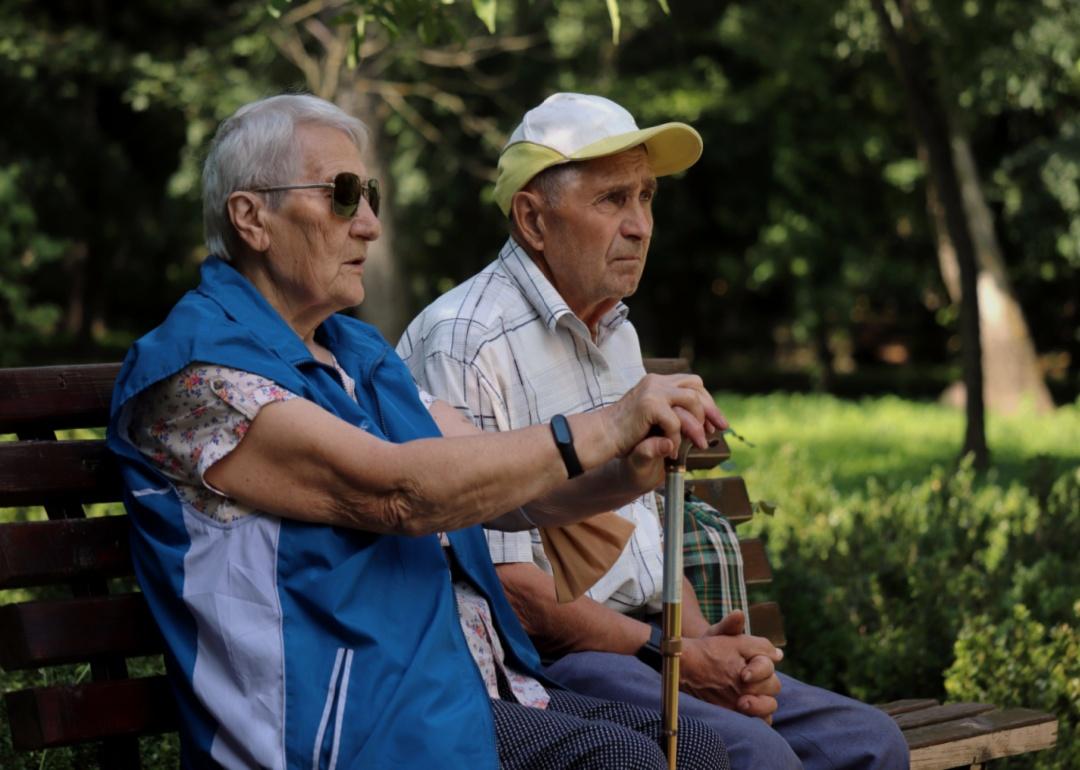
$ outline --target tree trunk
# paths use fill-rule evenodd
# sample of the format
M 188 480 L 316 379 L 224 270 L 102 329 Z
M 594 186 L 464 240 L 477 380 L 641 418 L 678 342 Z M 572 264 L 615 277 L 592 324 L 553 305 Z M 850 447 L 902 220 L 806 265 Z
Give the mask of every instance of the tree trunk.
M 986 468 L 990 462 L 985 433 L 985 415 L 976 256 L 957 171 L 950 144 L 951 132 L 946 111 L 933 79 L 933 70 L 909 0 L 896 0 L 904 26 L 896 28 L 883 0 L 872 0 L 889 59 L 901 82 L 909 117 L 916 135 L 925 147 L 931 179 L 940 197 L 945 227 L 956 253 L 960 276 L 961 304 L 960 324 L 966 420 L 963 454 L 973 453 L 976 468 Z
M 990 210 L 985 201 L 969 143 L 963 135 L 955 132 L 952 139 L 953 158 L 960 178 L 964 204 L 971 227 L 979 270 L 978 285 L 981 336 L 985 377 L 985 395 L 988 408 L 1003 413 L 1014 413 L 1025 404 L 1044 414 L 1054 408 L 1021 307 L 1012 292 Z M 938 252 L 943 280 L 953 301 L 959 303 L 961 296 L 959 269 L 955 251 L 944 226 L 942 209 L 933 186 L 928 185 L 928 206 L 937 226 Z M 957 394 L 963 398 L 962 388 Z
M 355 70 L 346 63 L 349 28 L 334 23 L 333 18 L 337 11 L 333 3 L 324 0 L 298 6 L 284 16 L 281 34 L 273 39 L 279 50 L 303 74 L 310 91 L 363 121 L 369 130 L 369 142 L 363 158 L 368 174 L 379 180 L 384 202 L 394 199 L 380 119 L 375 112 L 376 96 L 363 88 L 363 68 L 372 66 L 370 60 Z M 364 274 L 365 297 L 357 315 L 377 327 L 388 341 L 395 343 L 409 321 L 407 295 L 393 247 L 394 233 L 392 205 L 384 205 L 380 214 L 381 234 L 379 239 L 368 246 Z M 314 45 L 305 44 L 300 30 L 309 35 Z
M 369 244 L 364 271 L 365 300 L 359 309 L 359 317 L 377 327 L 390 344 L 395 344 L 411 319 L 408 314 L 408 299 L 398 260 L 394 256 L 394 226 L 392 206 L 384 203 L 393 199 L 393 181 L 390 176 L 380 122 L 373 107 L 374 96 L 362 92 L 355 87 L 356 73 L 350 69 L 341 73 L 334 101 L 341 108 L 363 121 L 369 127 L 369 143 L 363 159 L 369 175 L 379 180 L 384 201 L 380 217 L 382 233 L 377 241 Z

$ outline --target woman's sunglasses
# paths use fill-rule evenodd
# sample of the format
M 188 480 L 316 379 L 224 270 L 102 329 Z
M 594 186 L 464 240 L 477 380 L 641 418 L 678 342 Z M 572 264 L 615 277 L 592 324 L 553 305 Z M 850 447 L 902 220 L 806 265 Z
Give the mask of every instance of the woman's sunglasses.
M 374 215 L 378 218 L 381 199 L 378 180 L 373 178 L 364 180 L 356 174 L 349 172 L 343 172 L 336 175 L 332 182 L 286 185 L 257 188 L 251 192 L 272 192 L 299 189 L 332 189 L 331 201 L 333 213 L 341 217 L 350 218 L 354 217 L 359 206 L 361 199 L 366 198 Z

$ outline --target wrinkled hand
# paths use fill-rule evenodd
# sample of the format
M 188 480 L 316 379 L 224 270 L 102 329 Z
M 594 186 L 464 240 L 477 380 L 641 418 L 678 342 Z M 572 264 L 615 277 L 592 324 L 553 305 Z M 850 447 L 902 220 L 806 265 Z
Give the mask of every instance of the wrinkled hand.
M 700 378 L 691 374 L 669 375 L 648 374 L 617 402 L 605 410 L 607 430 L 620 457 L 635 451 L 639 469 L 648 467 L 652 461 L 666 457 L 675 457 L 683 435 L 701 449 L 705 447 L 710 433 L 727 428 L 727 422 L 704 387 Z M 654 425 L 661 435 L 649 436 Z
M 766 639 L 744 634 L 745 620 L 742 612 L 733 612 L 708 629 L 705 635 L 696 639 L 684 639 L 684 650 L 681 663 L 681 689 L 699 698 L 750 716 L 758 717 L 770 724 L 777 706 L 776 697 L 781 687 L 774 665 L 782 659 L 783 653 Z

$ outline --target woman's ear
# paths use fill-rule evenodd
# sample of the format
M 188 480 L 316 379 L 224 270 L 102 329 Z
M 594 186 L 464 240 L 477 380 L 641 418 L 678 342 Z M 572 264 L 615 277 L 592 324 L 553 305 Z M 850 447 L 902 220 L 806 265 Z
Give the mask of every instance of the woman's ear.
M 514 194 L 511 201 L 510 210 L 510 217 L 515 229 L 515 234 L 520 236 L 526 246 L 537 252 L 543 252 L 544 246 L 545 223 L 544 216 L 545 209 L 541 195 L 537 191 L 527 190 L 521 190 Z
M 231 194 L 227 201 L 227 210 L 233 226 L 239 237 L 253 252 L 266 252 L 269 247 L 269 234 L 265 225 L 265 214 L 267 210 L 263 199 L 250 192 L 240 191 Z

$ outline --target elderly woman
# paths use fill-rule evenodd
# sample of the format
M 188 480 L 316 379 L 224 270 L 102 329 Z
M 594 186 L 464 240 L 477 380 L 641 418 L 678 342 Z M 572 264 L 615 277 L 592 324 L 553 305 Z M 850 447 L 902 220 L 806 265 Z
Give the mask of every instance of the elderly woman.
M 366 249 L 380 235 L 378 183 L 367 177 L 361 158 L 365 127 L 328 102 L 291 94 L 248 104 L 221 125 L 204 170 L 204 219 L 210 251 L 199 287 L 182 298 L 162 325 L 133 345 L 117 383 L 108 438 L 126 478 L 136 572 L 163 635 L 179 709 L 185 767 L 647 768 L 667 766 L 658 747 L 659 719 L 654 712 L 574 695 L 541 678 L 537 656 L 500 589 L 478 524 L 511 528 L 562 524 L 618 505 L 658 483 L 662 460 L 685 434 L 699 444 L 724 420 L 695 378 L 648 378 L 612 407 L 505 434 L 480 435 L 449 406 L 419 392 L 400 359 L 373 328 L 336 312 L 361 302 Z M 688 719 L 681 726 L 680 763 L 689 767 L 727 767 L 727 756 L 717 736 Z

